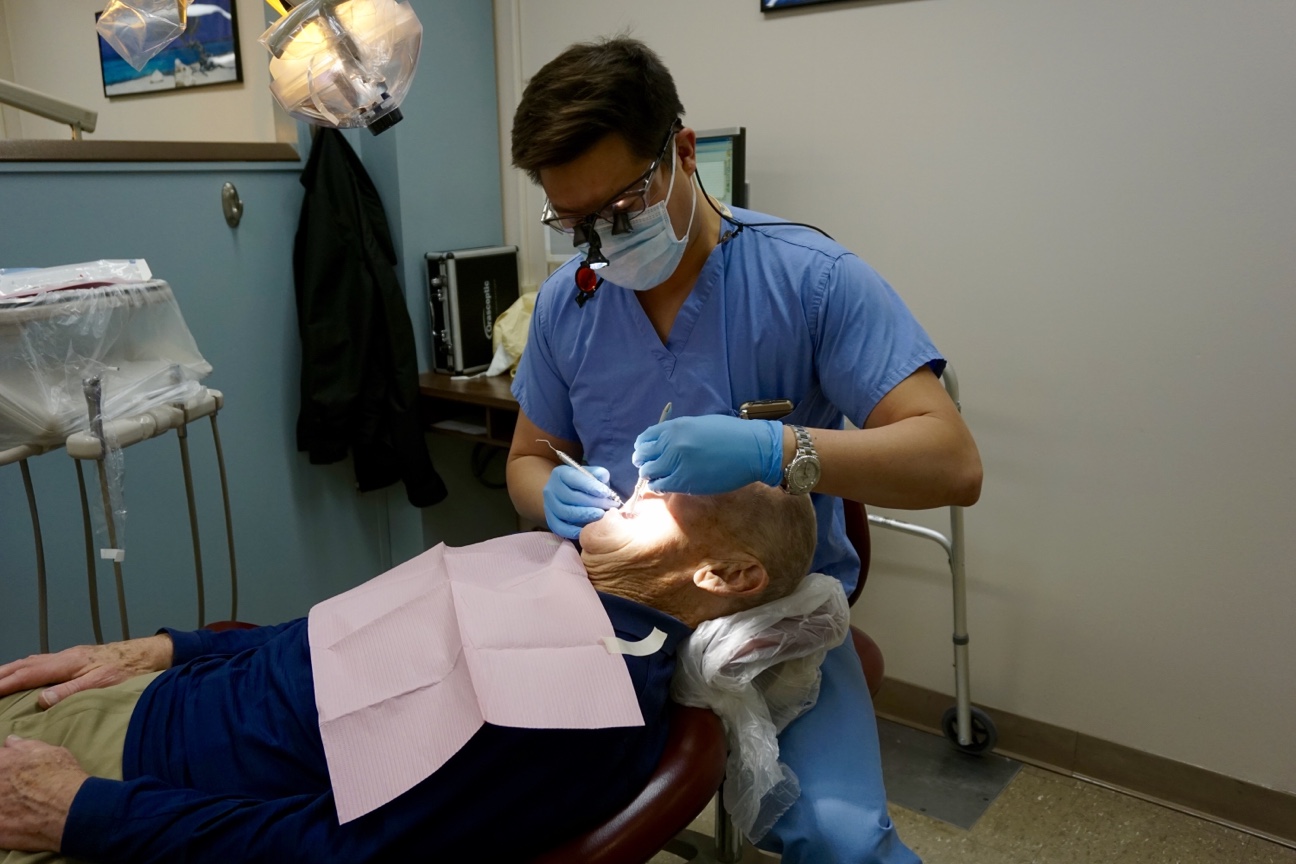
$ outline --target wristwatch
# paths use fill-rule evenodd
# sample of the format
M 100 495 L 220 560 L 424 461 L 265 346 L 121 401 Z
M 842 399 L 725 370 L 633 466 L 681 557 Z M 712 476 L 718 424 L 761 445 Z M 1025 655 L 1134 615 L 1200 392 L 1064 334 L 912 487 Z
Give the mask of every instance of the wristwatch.
M 810 435 L 805 428 L 795 425 L 790 425 L 796 439 L 796 451 L 784 471 L 781 485 L 783 489 L 792 494 L 805 494 L 811 491 L 820 480 L 821 466 Z

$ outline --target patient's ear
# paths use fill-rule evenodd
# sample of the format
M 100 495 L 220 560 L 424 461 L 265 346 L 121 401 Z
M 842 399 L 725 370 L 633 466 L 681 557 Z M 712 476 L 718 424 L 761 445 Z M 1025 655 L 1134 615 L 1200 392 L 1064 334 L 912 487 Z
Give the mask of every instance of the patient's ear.
M 695 586 L 712 594 L 729 597 L 747 597 L 756 596 L 764 592 L 769 583 L 769 578 L 764 566 L 752 558 L 738 561 L 718 561 L 706 562 L 694 572 L 693 579 Z

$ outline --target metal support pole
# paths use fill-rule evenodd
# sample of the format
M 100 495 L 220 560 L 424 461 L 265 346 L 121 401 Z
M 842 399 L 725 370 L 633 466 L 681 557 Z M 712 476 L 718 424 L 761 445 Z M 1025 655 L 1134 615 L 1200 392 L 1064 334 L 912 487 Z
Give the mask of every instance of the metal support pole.
M 238 594 L 237 571 L 229 492 L 223 452 L 217 421 L 217 412 L 213 412 L 210 417 L 221 486 L 222 493 L 230 568 L 231 592 L 231 607 L 230 620 L 237 620 Z
M 947 548 L 952 574 L 954 602 L 954 632 L 952 638 L 954 649 L 956 697 L 957 731 L 959 744 L 965 747 L 973 743 L 971 711 L 969 656 L 966 610 L 966 576 L 964 558 L 963 507 L 950 506 L 950 542 Z M 952 364 L 947 363 L 942 375 L 942 381 L 949 396 L 961 414 L 961 404 L 958 379 Z
M 102 383 L 99 376 L 92 376 L 83 382 L 84 390 L 89 410 L 91 431 L 99 442 L 100 450 L 96 463 L 103 505 L 103 512 L 107 530 L 109 547 L 114 550 L 118 549 L 117 535 L 105 463 L 108 451 L 108 446 L 104 433 L 102 410 Z M 114 557 L 113 568 L 117 592 L 119 615 L 123 639 L 130 639 L 121 561 Z
M 49 653 L 48 624 L 48 607 L 46 569 L 41 528 L 28 460 L 24 457 L 19 463 L 28 502 L 35 542 L 38 598 L 39 631 L 40 649 L 42 653 Z
M 954 370 L 953 364 L 947 363 L 941 377 L 942 382 L 944 386 L 959 412 L 961 413 L 961 403 L 959 395 L 959 388 L 957 376 Z
M 104 514 L 107 529 L 109 548 L 119 549 L 109 487 L 104 459 L 100 458 L 96 463 L 101 490 Z M 112 562 L 117 595 L 119 616 L 122 632 L 122 638 L 127 641 L 130 637 L 121 561 L 115 558 Z
M 74 459 L 76 469 L 83 520 L 83 527 L 87 574 L 89 603 L 96 644 L 103 644 L 104 640 L 101 625 L 91 522 L 86 484 L 80 459 Z
M 187 424 L 176 427 L 179 443 L 194 556 L 198 612 L 198 628 L 205 626 L 205 589 L 200 539 L 187 436 Z
M 717 794 L 715 801 L 716 859 L 723 864 L 731 864 L 741 861 L 743 839 L 733 822 L 723 803 L 723 787 Z
M 965 746 L 973 744 L 973 733 L 971 719 L 970 677 L 966 606 L 966 577 L 963 550 L 963 507 L 951 506 L 950 511 L 951 533 L 950 562 L 953 584 L 953 606 L 954 630 L 952 638 L 954 648 L 957 724 L 959 744 Z

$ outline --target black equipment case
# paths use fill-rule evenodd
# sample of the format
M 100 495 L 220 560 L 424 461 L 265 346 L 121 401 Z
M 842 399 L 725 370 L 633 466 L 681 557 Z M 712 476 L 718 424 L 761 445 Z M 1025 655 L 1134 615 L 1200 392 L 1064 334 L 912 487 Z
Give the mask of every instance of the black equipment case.
M 434 371 L 461 375 L 484 371 L 489 365 L 494 353 L 492 338 L 493 325 L 499 315 L 517 301 L 519 294 L 517 247 L 512 245 L 474 248 L 427 254 L 428 294 Z

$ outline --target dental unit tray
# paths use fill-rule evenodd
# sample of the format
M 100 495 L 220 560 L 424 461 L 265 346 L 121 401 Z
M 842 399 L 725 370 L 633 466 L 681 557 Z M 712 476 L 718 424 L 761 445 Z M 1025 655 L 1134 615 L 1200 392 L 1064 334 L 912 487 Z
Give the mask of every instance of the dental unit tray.
M 62 446 L 70 435 L 89 428 L 82 380 L 93 375 L 100 376 L 104 395 L 103 418 L 108 421 L 145 413 L 150 409 L 191 400 L 204 390 L 199 382 L 211 372 L 183 319 L 169 284 L 160 279 L 87 288 L 66 288 L 18 298 L 0 298 L 0 451 L 23 445 L 44 449 Z
M 122 638 L 130 638 L 122 572 L 125 507 L 122 495 L 122 448 L 175 430 L 178 437 L 193 548 L 200 628 L 206 621 L 203 568 L 188 442 L 188 425 L 206 416 L 210 420 L 223 500 L 231 585 L 231 619 L 237 615 L 237 576 L 227 478 L 216 415 L 223 405 L 223 394 L 200 383 L 212 370 L 197 348 L 168 283 L 155 279 L 132 281 L 128 278 L 76 285 L 58 284 L 0 296 L 0 465 L 20 464 L 33 529 L 41 652 L 50 651 L 44 545 L 28 459 L 64 447 L 75 462 L 82 509 L 90 611 L 96 643 L 102 643 L 94 546 L 83 462 L 94 463 L 105 518 L 98 557 L 111 561 L 115 578 Z

